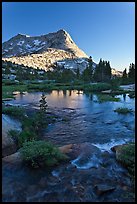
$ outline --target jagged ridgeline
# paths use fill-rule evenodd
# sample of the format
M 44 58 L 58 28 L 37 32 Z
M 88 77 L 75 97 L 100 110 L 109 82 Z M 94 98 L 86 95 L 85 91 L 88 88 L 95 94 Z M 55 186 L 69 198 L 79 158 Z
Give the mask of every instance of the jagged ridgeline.
M 88 62 L 89 57 L 77 46 L 70 36 L 66 31 L 62 29 L 62 30 L 44 35 L 31 37 L 27 35 L 19 34 L 7 41 L 2 44 L 2 57 L 3 61 L 9 61 L 15 64 L 22 65 L 27 67 L 31 67 L 45 70 L 46 71 L 56 69 L 56 67 L 65 68 L 73 70 L 79 69 L 81 73 L 88 66 L 89 60 Z M 112 68 L 112 75 L 115 75 L 122 76 L 122 73 Z M 95 62 L 93 62 L 93 63 L 93 68 L 97 67 Z
M 53 64 L 54 65 L 58 65 L 63 67 L 66 68 L 74 69 L 79 67 L 81 71 L 88 66 L 88 59 L 89 57 L 80 49 L 78 47 L 74 42 L 68 33 L 64 30 L 59 30 L 59 31 L 45 35 L 38 36 L 32 37 L 25 35 L 19 34 L 12 38 L 6 42 L 3 43 L 2 48 L 2 52 L 3 60 L 5 60 L 13 62 L 17 64 L 22 64 L 25 66 L 47 70 L 52 69 Z

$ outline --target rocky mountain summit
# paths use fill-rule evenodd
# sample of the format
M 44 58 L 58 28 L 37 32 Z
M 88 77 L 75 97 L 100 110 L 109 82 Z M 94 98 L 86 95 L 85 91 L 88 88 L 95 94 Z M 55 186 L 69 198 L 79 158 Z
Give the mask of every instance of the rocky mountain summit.
M 83 51 L 79 49 L 70 36 L 65 30 L 59 30 L 59 31 L 45 35 L 38 36 L 32 37 L 26 35 L 20 34 L 17 35 L 12 38 L 6 42 L 3 43 L 2 53 L 3 57 L 23 56 L 25 55 L 34 54 L 38 54 L 47 51 L 47 48 L 52 48 L 62 50 L 64 50 L 70 53 L 75 57 L 88 57 Z
M 88 57 L 75 43 L 70 36 L 65 30 L 62 29 L 58 31 L 44 35 L 31 37 L 27 35 L 19 34 L 13 37 L 7 41 L 2 44 L 2 59 L 5 61 L 10 61 L 13 63 L 18 64 L 30 67 L 42 69 L 46 71 L 51 70 L 53 70 L 53 67 L 60 66 L 58 67 L 65 68 L 76 70 L 78 67 L 81 73 L 87 66 L 89 62 L 88 61 Z M 114 69 L 112 69 L 112 75 L 117 75 L 121 76 L 123 74 L 118 71 Z M 93 61 L 93 65 L 94 69 L 96 67 L 96 63 L 94 62 Z
M 9 61 L 13 62 L 17 64 L 22 64 L 26 66 L 37 68 L 45 69 L 46 71 L 50 69 L 52 69 L 53 64 L 56 63 L 61 66 L 64 65 L 64 68 L 70 68 L 74 69 L 78 67 L 83 70 L 87 66 L 88 62 L 88 56 L 80 49 L 78 47 L 74 42 L 68 33 L 64 30 L 59 30 L 59 31 L 45 35 L 38 36 L 34 37 L 32 37 L 25 35 L 19 34 L 6 42 L 3 43 L 2 53 L 3 59 Z

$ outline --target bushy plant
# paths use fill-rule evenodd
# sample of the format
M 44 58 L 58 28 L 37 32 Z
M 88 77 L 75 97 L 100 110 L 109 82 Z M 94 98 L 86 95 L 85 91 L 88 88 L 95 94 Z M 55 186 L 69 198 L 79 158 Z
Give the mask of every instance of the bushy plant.
M 18 148 L 22 147 L 24 143 L 29 141 L 33 141 L 37 139 L 37 136 L 35 132 L 34 131 L 30 131 L 28 128 L 28 130 L 26 129 L 21 131 L 21 132 L 17 130 L 12 129 L 8 131 L 8 136 L 12 138 L 15 142 L 17 144 Z
M 85 85 L 84 90 L 89 91 L 98 91 L 98 92 L 106 90 L 111 89 L 111 85 L 107 83 L 97 83 L 95 84 Z
M 121 114 L 125 114 L 132 113 L 134 111 L 132 109 L 119 107 L 120 108 L 118 108 L 113 111 Z
M 18 138 L 20 134 L 20 131 L 14 129 L 10 129 L 8 132 L 8 136 L 12 138 L 15 142 L 17 145 L 18 143 Z
M 131 98 L 135 98 L 135 92 L 130 92 L 128 96 Z
M 125 167 L 127 167 L 128 170 L 130 174 L 134 176 L 135 168 L 134 170 L 135 166 L 135 144 L 133 143 L 129 144 L 128 144 L 121 146 L 121 147 L 117 153 L 116 157 L 118 161 L 122 163 Z
M 29 141 L 33 141 L 37 139 L 37 136 L 35 132 L 33 131 L 34 132 L 30 131 L 32 132 L 25 130 L 23 130 L 18 136 L 18 146 L 21 147 L 23 146 L 23 144 Z
M 98 100 L 100 103 L 110 101 L 119 102 L 120 100 L 120 98 L 116 98 L 112 96 L 108 95 L 98 95 Z
M 16 106 L 7 107 L 3 106 L 2 109 L 2 113 L 10 115 L 15 117 L 19 119 L 22 119 L 24 117 L 25 113 L 23 108 L 21 107 L 14 107 Z
M 38 167 L 48 166 L 52 166 L 58 164 L 58 162 L 64 160 L 68 159 L 68 157 L 64 154 L 59 151 L 59 149 L 52 144 L 48 142 L 44 141 L 31 141 L 33 142 L 28 142 L 23 144 L 23 146 L 20 150 L 24 160 L 29 165 L 35 168 Z

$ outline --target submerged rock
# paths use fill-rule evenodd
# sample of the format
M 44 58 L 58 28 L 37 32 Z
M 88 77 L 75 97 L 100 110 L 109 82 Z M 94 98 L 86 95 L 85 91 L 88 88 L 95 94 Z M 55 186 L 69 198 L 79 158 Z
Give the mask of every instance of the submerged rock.
M 100 160 L 101 152 L 98 148 L 93 145 L 89 143 L 85 143 L 81 144 L 77 146 L 75 145 L 76 156 L 78 152 L 79 153 L 77 158 L 73 160 L 72 161 L 71 163 L 77 167 L 79 169 L 88 169 L 92 167 L 97 168 L 98 168 L 98 167 L 101 162 Z
M 110 192 L 116 189 L 115 188 L 114 186 L 110 186 L 106 184 L 99 184 L 95 186 L 96 192 L 98 195 L 101 195 L 107 192 Z

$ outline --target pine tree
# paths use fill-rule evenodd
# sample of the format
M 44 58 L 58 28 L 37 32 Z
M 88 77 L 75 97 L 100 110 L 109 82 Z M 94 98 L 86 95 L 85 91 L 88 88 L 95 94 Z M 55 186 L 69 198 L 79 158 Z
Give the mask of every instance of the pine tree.
M 93 78 L 93 65 L 92 67 L 93 63 L 91 55 L 88 60 L 88 65 L 84 71 L 83 70 L 82 76 L 83 80 L 87 82 L 91 82 Z
M 41 98 L 39 102 L 40 102 L 40 109 L 41 113 L 46 113 L 47 109 L 48 104 L 47 106 L 46 96 L 43 92 Z
M 127 71 L 126 67 L 123 72 L 122 78 L 122 82 L 123 84 L 127 84 L 128 78 Z
M 130 64 L 129 68 L 128 79 L 129 77 L 129 82 L 134 83 L 135 83 L 135 66 L 132 62 L 132 64 Z

